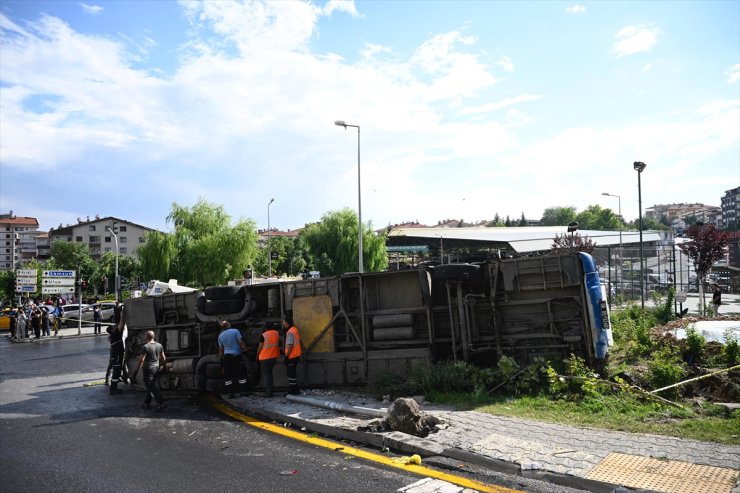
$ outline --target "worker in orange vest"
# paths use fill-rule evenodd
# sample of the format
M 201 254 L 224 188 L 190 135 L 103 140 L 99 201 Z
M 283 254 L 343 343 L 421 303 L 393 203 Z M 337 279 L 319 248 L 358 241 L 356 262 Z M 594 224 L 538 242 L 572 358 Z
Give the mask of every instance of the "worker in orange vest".
M 285 344 L 285 361 L 287 372 L 287 376 L 289 388 L 289 394 L 296 395 L 300 394 L 297 375 L 297 368 L 302 352 L 300 340 L 300 335 L 298 329 L 293 325 L 293 321 L 287 317 L 282 320 L 284 330 L 286 331 Z
M 274 328 L 270 326 L 265 326 L 263 330 L 262 339 L 257 349 L 260 368 L 260 373 L 265 389 L 265 397 L 272 397 L 273 393 L 273 368 L 280 354 L 279 342 L 280 338 L 279 332 Z

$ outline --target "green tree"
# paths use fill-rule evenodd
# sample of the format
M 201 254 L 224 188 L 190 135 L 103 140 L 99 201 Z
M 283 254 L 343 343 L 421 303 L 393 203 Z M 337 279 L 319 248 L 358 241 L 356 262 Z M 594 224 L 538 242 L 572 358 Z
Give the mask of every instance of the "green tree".
M 314 265 L 324 275 L 340 275 L 346 272 L 357 272 L 358 262 L 358 223 L 356 214 L 350 209 L 346 208 L 339 211 L 331 211 L 325 214 L 320 222 L 309 225 L 301 232 L 301 236 L 305 242 Z M 386 269 L 388 264 L 385 235 L 375 235 L 370 222 L 363 226 L 363 263 L 365 272 L 378 272 Z
M 505 226 L 503 221 L 497 212 L 496 212 L 494 217 L 492 221 L 491 221 L 486 225 L 489 227 L 501 227 Z
M 253 264 L 258 252 L 256 227 L 254 221 L 241 219 L 232 227 L 230 215 L 226 214 L 222 206 L 217 206 L 200 199 L 193 207 L 186 207 L 173 203 L 167 222 L 173 224 L 173 232 L 169 234 L 154 231 L 147 234 L 145 243 L 137 250 L 144 275 L 152 279 L 177 278 L 181 284 L 202 287 L 222 284 L 231 279 L 240 278 L 245 268 Z
M 62 240 L 55 240 L 50 247 L 50 257 L 47 263 L 47 269 L 51 269 L 74 270 L 78 272 L 78 278 L 88 281 L 97 277 L 99 268 L 98 263 L 93 259 L 92 254 L 88 245 L 83 243 L 73 242 L 69 242 Z
M 0 300 L 11 301 L 15 296 L 15 278 L 16 278 L 14 270 L 10 270 L 6 271 L 0 271 Z
M 542 226 L 565 226 L 576 219 L 576 208 L 572 206 L 564 207 L 557 206 L 545 209 L 541 222 Z
M 577 214 L 575 219 L 579 224 L 579 228 L 586 230 L 606 230 L 615 231 L 620 229 L 622 225 L 621 220 L 611 209 L 602 207 L 598 205 L 590 205 L 583 211 Z
M 527 220 L 525 216 L 524 212 L 522 212 L 521 217 L 518 223 L 518 226 L 522 227 L 526 227 L 528 225 Z
M 660 230 L 665 231 L 670 229 L 669 227 L 660 222 L 648 217 L 644 216 L 642 217 L 643 224 L 643 231 L 650 230 Z M 628 224 L 629 229 L 639 230 L 639 220 L 635 220 L 634 222 Z
M 94 293 L 102 293 L 106 294 L 115 291 L 115 270 L 116 256 L 114 252 L 106 252 L 101 257 L 97 274 L 90 281 L 94 288 Z M 138 258 L 131 256 L 118 256 L 118 271 L 122 281 L 122 289 L 126 286 L 135 286 L 142 281 L 148 281 L 148 279 L 142 279 L 142 267 Z
M 279 277 L 283 275 L 294 276 L 304 272 L 308 266 L 309 260 L 305 253 L 306 251 L 305 245 L 300 242 L 298 237 L 273 236 L 270 240 L 271 247 L 269 249 L 278 258 L 272 260 L 272 274 Z M 268 253 L 268 245 L 266 240 L 260 247 L 259 253 L 256 258 L 253 266 L 257 275 L 267 275 L 269 272 Z

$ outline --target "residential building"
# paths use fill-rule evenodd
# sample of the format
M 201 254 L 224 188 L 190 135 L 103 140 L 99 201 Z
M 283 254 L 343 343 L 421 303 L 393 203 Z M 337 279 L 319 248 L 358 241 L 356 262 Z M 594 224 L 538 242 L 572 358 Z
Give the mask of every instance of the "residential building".
M 145 234 L 153 229 L 121 219 L 109 216 L 108 217 L 83 220 L 78 219 L 78 224 L 49 229 L 49 243 L 59 240 L 88 244 L 93 258 L 97 261 L 105 252 L 116 252 L 116 238 L 108 228 L 112 228 L 117 235 L 118 253 L 124 256 L 131 256 L 135 255 L 137 248 L 145 242 Z
M 721 199 L 722 221 L 724 229 L 729 230 L 735 230 L 739 229 L 738 219 L 738 215 L 740 215 L 740 187 L 739 187 L 726 191 L 724 195 Z
M 0 214 L 0 271 L 14 270 L 23 266 L 23 261 L 33 257 L 34 259 L 36 247 L 31 239 L 38 232 L 39 224 L 36 218 L 30 217 L 16 216 L 12 210 L 6 214 Z

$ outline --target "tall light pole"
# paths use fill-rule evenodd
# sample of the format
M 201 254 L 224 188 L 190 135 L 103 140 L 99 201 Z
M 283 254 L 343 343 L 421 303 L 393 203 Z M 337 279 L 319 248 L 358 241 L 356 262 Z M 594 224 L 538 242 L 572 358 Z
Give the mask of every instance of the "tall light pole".
M 268 277 L 272 277 L 271 264 L 271 245 L 270 240 L 271 236 L 270 227 L 271 229 L 270 222 L 270 206 L 275 200 L 273 197 L 267 205 L 268 219 Z
M 358 269 L 359 273 L 364 273 L 363 264 L 363 231 L 361 209 L 361 190 L 360 145 L 360 126 L 348 124 L 343 121 L 339 120 L 335 121 L 335 125 L 347 128 L 349 127 L 357 129 L 357 141 L 358 145 L 357 150 L 358 184 L 358 248 L 359 252 L 358 259 L 359 268 Z
M 646 164 L 642 162 L 634 162 L 633 166 L 638 175 L 638 206 L 639 228 L 640 258 L 640 279 L 641 301 L 641 307 L 644 308 L 645 299 L 644 286 L 644 276 L 643 233 L 642 206 L 641 208 L 641 174 L 646 167 Z
M 622 249 L 622 231 L 623 227 L 622 222 L 621 199 L 621 196 L 604 192 L 602 195 L 605 196 L 617 197 L 618 199 L 618 208 L 620 220 L 619 238 L 620 242 L 620 257 L 621 259 Z
M 115 247 L 116 251 L 115 256 L 115 276 L 114 280 L 115 292 L 115 297 L 116 301 L 120 301 L 119 294 L 119 255 L 118 238 L 116 234 L 111 227 L 107 226 L 106 229 L 113 235 L 115 242 Z

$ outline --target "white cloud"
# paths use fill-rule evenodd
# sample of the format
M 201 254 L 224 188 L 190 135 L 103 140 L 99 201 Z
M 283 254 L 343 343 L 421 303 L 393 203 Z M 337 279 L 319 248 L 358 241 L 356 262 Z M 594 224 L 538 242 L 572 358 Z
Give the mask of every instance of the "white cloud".
M 580 14 L 585 12 L 586 11 L 586 7 L 582 5 L 578 5 L 576 4 L 566 8 L 566 12 L 570 14 Z
M 514 67 L 513 62 L 511 58 L 507 56 L 502 56 L 498 62 L 496 64 L 502 67 L 504 71 L 509 72 L 513 71 Z
M 102 6 L 86 4 L 87 3 L 79 3 L 78 5 L 81 7 L 84 13 L 92 15 L 96 15 L 104 11 L 104 9 Z
M 728 77 L 727 80 L 728 83 L 736 83 L 740 81 L 740 64 L 737 64 L 732 67 L 728 69 L 726 73 Z
M 613 46 L 612 52 L 620 57 L 648 51 L 657 43 L 659 37 L 662 33 L 661 30 L 651 24 L 644 24 L 646 25 L 628 26 L 623 28 L 615 34 L 616 41 Z
M 507 98 L 501 101 L 484 105 L 472 107 L 462 108 L 458 113 L 461 115 L 467 115 L 472 114 L 485 113 L 497 110 L 521 103 L 537 100 L 543 97 L 539 95 L 524 94 L 513 98 Z

